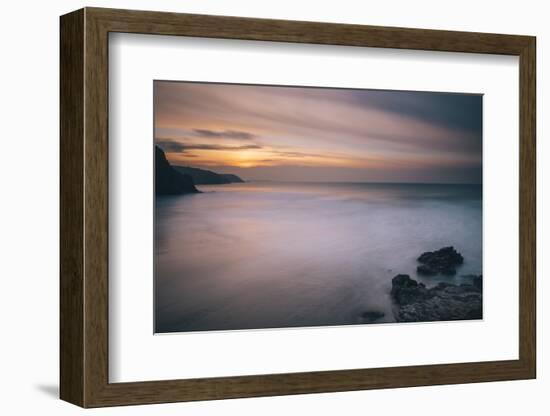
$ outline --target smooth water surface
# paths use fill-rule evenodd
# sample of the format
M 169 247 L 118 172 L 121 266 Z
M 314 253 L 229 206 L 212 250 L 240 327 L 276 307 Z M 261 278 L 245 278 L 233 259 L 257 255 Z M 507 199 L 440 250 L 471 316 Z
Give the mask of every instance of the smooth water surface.
M 405 273 L 429 286 L 443 280 L 458 284 L 465 279 L 464 275 L 482 273 L 482 194 L 480 185 L 276 183 L 269 182 L 200 186 L 201 194 L 156 198 L 155 221 L 155 332 L 171 332 L 354 324 L 365 323 L 362 313 L 374 310 L 384 312 L 386 316 L 377 322 L 394 322 L 390 294 L 392 276 Z M 416 274 L 417 258 L 422 252 L 435 250 L 452 244 L 466 258 L 455 277 L 421 277 Z

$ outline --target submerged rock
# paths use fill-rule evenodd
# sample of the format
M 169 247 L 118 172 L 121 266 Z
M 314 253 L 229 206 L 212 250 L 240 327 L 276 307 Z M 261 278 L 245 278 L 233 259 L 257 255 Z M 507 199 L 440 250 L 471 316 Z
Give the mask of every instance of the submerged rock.
M 377 321 L 385 316 L 385 313 L 380 311 L 370 310 L 372 311 L 366 311 L 361 314 L 361 316 L 365 321 L 367 323 L 372 323 Z
M 434 275 L 438 274 L 449 275 L 456 275 L 456 266 L 462 264 L 464 260 L 462 255 L 455 250 L 451 245 L 432 252 L 425 252 L 418 257 L 417 262 L 423 263 L 417 267 L 417 273 L 424 275 Z
M 462 275 L 462 278 L 466 278 L 470 280 L 472 285 L 480 290 L 482 290 L 482 275 L 468 274 L 466 275 Z
M 396 322 L 415 322 L 461 320 L 482 319 L 482 276 L 476 276 L 472 278 L 472 283 L 456 285 L 442 282 L 429 289 L 423 284 L 412 279 L 407 275 L 400 274 L 394 277 L 392 283 L 391 295 L 397 307 Z
M 404 305 L 421 299 L 426 296 L 427 290 L 424 284 L 420 283 L 410 278 L 409 275 L 403 274 L 399 274 L 392 279 L 392 284 L 391 295 L 392 297 L 398 305 Z

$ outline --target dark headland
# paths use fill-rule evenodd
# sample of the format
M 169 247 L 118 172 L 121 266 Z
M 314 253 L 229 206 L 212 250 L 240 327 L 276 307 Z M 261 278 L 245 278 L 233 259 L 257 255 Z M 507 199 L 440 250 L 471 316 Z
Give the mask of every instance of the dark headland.
M 155 146 L 155 195 L 178 195 L 194 193 L 201 193 L 194 185 L 222 184 L 239 183 L 245 182 L 241 178 L 233 174 L 221 174 L 202 169 L 189 167 L 171 165 L 168 161 L 164 152 L 160 147 Z
M 157 146 L 155 146 L 155 195 L 179 195 L 199 192 L 194 185 L 193 178 L 189 175 L 183 174 L 177 171 L 171 166 L 162 150 Z
M 188 175 L 192 177 L 195 185 L 225 184 L 234 183 L 240 183 L 244 182 L 241 178 L 236 175 L 232 174 L 222 174 L 218 173 L 208 170 L 184 166 L 174 166 L 175 169 L 180 173 Z

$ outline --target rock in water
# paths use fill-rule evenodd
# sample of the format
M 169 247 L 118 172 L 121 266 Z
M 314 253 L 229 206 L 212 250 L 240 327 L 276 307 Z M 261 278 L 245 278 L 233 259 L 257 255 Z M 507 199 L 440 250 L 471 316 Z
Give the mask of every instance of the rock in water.
M 468 274 L 466 275 L 462 275 L 462 277 L 467 279 L 471 281 L 471 285 L 472 285 L 482 291 L 482 275 Z
M 477 288 L 481 293 L 483 289 L 482 276 L 480 275 L 478 276 L 474 276 L 472 280 L 472 285 L 476 288 Z
M 385 316 L 384 312 L 373 310 L 369 310 L 371 311 L 366 311 L 361 314 L 361 316 L 367 324 L 368 323 L 372 323 L 377 321 Z
M 446 275 L 456 275 L 456 266 L 462 264 L 464 260 L 462 255 L 455 250 L 453 246 L 448 246 L 436 251 L 423 253 L 418 257 L 417 262 L 423 263 L 417 267 L 417 273 L 424 275 L 435 275 L 439 273 Z
M 418 300 L 422 297 L 424 297 L 427 291 L 425 285 L 410 278 L 409 275 L 399 274 L 392 279 L 392 284 L 391 295 L 398 305 L 404 305 Z
M 177 172 L 169 163 L 163 151 L 157 146 L 155 146 L 155 195 L 177 195 L 191 193 L 200 193 L 195 187 L 191 176 Z
M 423 284 L 412 279 L 407 275 L 397 275 L 392 280 L 391 295 L 398 309 L 395 317 L 397 322 L 418 322 L 482 319 L 482 276 L 473 277 L 472 284 L 455 285 L 443 282 L 429 289 Z

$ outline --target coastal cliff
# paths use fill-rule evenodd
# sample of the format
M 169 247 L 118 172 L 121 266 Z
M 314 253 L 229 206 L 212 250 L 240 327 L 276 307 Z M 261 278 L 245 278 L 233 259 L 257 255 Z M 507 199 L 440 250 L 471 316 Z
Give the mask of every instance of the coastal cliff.
M 192 177 L 195 185 L 222 184 L 236 183 L 240 183 L 244 182 L 241 178 L 236 175 L 232 174 L 221 174 L 211 171 L 203 169 L 195 168 L 184 166 L 174 166 L 174 168 L 180 173 L 188 175 Z
M 155 146 L 155 193 L 157 196 L 166 195 L 177 195 L 193 193 L 199 193 L 195 186 L 191 176 L 178 172 L 171 166 L 162 150 L 157 146 Z

